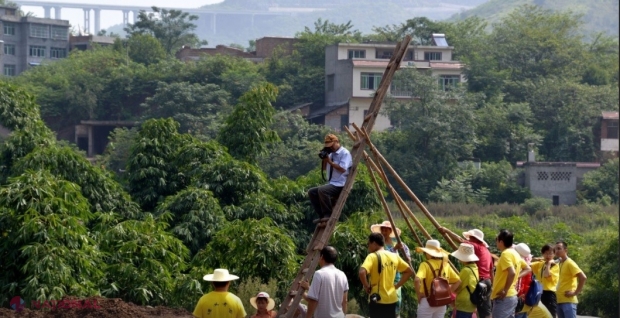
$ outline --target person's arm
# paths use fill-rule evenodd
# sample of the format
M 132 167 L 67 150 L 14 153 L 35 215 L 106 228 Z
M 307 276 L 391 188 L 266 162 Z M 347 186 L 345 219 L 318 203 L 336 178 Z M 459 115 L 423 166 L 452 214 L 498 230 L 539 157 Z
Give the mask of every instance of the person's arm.
M 498 294 L 497 300 L 498 299 L 503 299 L 506 297 L 507 293 L 510 288 L 515 277 L 516 273 L 513 267 L 511 266 L 506 269 L 507 273 L 507 278 L 505 284 L 503 288 Z
M 306 316 L 308 318 L 312 318 L 316 309 L 318 305 L 318 301 L 311 299 L 309 299 L 307 300 L 308 304 L 308 310 Z
M 395 289 L 397 289 L 404 285 L 409 279 L 413 274 L 413 270 L 409 267 L 407 267 L 407 269 L 401 273 L 401 277 L 399 281 L 394 285 Z
M 370 294 L 371 290 L 371 287 L 369 283 L 368 282 L 367 276 L 367 272 L 365 268 L 364 267 L 360 267 L 360 269 L 358 273 L 359 275 L 360 280 L 363 286 L 364 290 L 367 294 Z
M 347 170 L 331 160 L 331 158 L 327 157 L 326 160 L 327 160 L 327 164 L 331 165 L 334 169 L 341 173 L 343 173 Z
M 543 276 L 544 278 L 548 278 L 552 276 L 551 273 L 551 265 L 553 264 L 553 260 L 549 260 L 551 261 L 545 262 L 544 267 Z
M 457 290 L 461 284 L 462 283 L 461 280 L 457 281 L 456 283 L 450 284 L 451 290 L 452 292 L 456 293 Z
M 578 285 L 576 290 L 572 291 L 566 291 L 565 294 L 566 297 L 572 297 L 577 295 L 580 294 L 584 286 L 587 279 L 586 275 L 582 272 L 580 272 L 576 275 L 578 280 Z
M 418 302 L 419 303 L 422 298 L 426 297 L 425 294 L 420 292 L 421 288 L 421 284 L 423 283 L 420 277 L 416 276 L 414 279 L 414 286 L 416 291 Z
M 343 295 L 342 304 L 342 309 L 344 314 L 348 313 L 347 312 L 348 298 L 348 291 L 345 291 Z
M 526 275 L 530 273 L 531 273 L 531 267 L 524 262 L 523 265 L 526 267 L 522 267 L 521 272 L 519 274 L 519 278 L 521 278 Z
M 327 165 L 329 160 L 330 160 L 329 157 L 326 157 L 326 158 L 322 160 L 321 170 L 322 168 L 322 170 L 326 170 Z

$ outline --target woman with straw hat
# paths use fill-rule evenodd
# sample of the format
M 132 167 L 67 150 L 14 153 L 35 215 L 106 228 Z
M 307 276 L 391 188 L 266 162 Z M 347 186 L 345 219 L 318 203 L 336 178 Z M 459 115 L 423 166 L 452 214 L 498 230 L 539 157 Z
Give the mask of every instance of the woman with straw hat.
M 479 280 L 478 268 L 476 263 L 479 259 L 475 254 L 473 244 L 461 243 L 457 251 L 453 252 L 451 255 L 458 259 L 463 265 L 463 267 L 460 272 L 460 277 L 461 283 L 456 291 L 456 300 L 455 304 L 456 312 L 456 318 L 471 318 L 476 310 L 476 305 L 471 302 L 470 298 L 470 294 L 473 293 Z
M 414 282 L 415 287 L 417 294 L 418 301 L 417 318 L 443 318 L 446 311 L 446 306 L 431 307 L 426 298 L 428 293 L 431 289 L 431 285 L 434 278 L 441 276 L 447 279 L 450 285 L 452 292 L 456 291 L 461 282 L 457 273 L 449 266 L 447 258 L 448 253 L 441 248 L 438 240 L 428 240 L 423 248 L 420 247 L 416 248 L 416 252 L 424 254 L 427 260 L 419 266 Z
M 273 309 L 275 306 L 275 301 L 270 297 L 268 293 L 264 292 L 260 292 L 254 297 L 250 298 L 250 304 L 258 311 L 250 318 L 275 318 L 277 314 Z

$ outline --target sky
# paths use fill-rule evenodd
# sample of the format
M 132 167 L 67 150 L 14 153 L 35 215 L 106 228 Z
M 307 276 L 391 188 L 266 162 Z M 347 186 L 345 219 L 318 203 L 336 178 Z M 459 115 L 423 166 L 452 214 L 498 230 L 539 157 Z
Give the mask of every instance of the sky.
M 121 0 L 58 0 L 57 2 L 66 2 L 96 4 L 117 5 L 154 6 L 181 8 L 196 8 L 205 5 L 222 2 L 224 0 L 185 0 L 171 5 L 171 0 L 129 0 L 125 1 Z M 77 28 L 78 24 L 83 30 L 84 18 L 84 12 L 80 9 L 63 8 L 61 14 L 63 20 L 69 20 L 71 25 Z M 100 25 L 103 30 L 109 27 L 123 22 L 122 11 L 101 11 L 101 18 Z M 22 6 L 22 10 L 26 13 L 31 12 L 38 17 L 44 17 L 44 11 L 42 7 Z M 90 30 L 94 32 L 94 12 L 91 11 Z M 131 12 L 129 15 L 129 23 L 133 22 Z M 55 1 L 38 0 L 42 2 L 53 2 Z M 52 10 L 51 17 L 54 18 L 54 10 Z

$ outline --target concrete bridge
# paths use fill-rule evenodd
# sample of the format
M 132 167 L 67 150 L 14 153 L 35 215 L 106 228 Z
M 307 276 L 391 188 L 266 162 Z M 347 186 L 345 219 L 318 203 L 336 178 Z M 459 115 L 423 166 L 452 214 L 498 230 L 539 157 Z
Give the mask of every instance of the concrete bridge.
M 152 12 L 152 8 L 143 6 L 134 6 L 95 4 L 76 3 L 23 0 L 14 0 L 13 2 L 20 6 L 25 6 L 42 7 L 44 10 L 44 18 L 52 18 L 52 9 L 54 9 L 54 19 L 62 19 L 62 8 L 82 9 L 84 13 L 84 31 L 90 33 L 91 17 L 91 12 L 94 13 L 94 34 L 98 33 L 101 29 L 100 24 L 102 10 L 115 11 L 121 11 L 123 14 L 123 25 L 129 24 L 129 14 L 131 11 L 134 23 L 140 11 Z M 275 10 L 258 11 L 246 10 L 219 10 L 199 8 L 184 9 L 165 7 L 161 8 L 180 10 L 199 16 L 199 22 L 206 26 L 213 34 L 217 34 L 218 24 L 218 17 L 228 20 L 233 17 L 237 22 L 244 21 L 253 27 L 256 18 L 267 18 L 283 15 L 292 15 L 310 11 L 301 7 L 297 10 L 289 10 L 285 11 Z

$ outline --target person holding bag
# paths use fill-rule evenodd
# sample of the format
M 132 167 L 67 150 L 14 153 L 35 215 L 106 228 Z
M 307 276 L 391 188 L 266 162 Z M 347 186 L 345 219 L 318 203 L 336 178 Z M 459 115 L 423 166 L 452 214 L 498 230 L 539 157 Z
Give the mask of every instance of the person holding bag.
M 479 280 L 478 269 L 476 263 L 479 259 L 475 254 L 473 245 L 466 243 L 461 243 L 457 251 L 453 252 L 451 255 L 458 259 L 462 264 L 463 266 L 460 272 L 460 277 L 461 283 L 456 290 L 456 300 L 455 304 L 456 310 L 456 314 L 453 318 L 472 318 L 474 310 L 476 312 L 476 306 L 470 299 L 471 295 L 474 291 Z
M 441 248 L 438 240 L 428 240 L 423 248 L 417 247 L 415 252 L 424 253 L 427 261 L 421 263 L 415 278 L 414 283 L 417 294 L 418 301 L 417 318 L 443 318 L 446 312 L 446 304 L 438 305 L 435 294 L 444 293 L 446 290 L 437 291 L 435 286 L 437 286 L 436 282 L 442 279 L 446 281 L 449 285 L 447 292 L 454 293 L 462 282 L 457 273 L 449 266 L 447 258 L 448 253 Z

